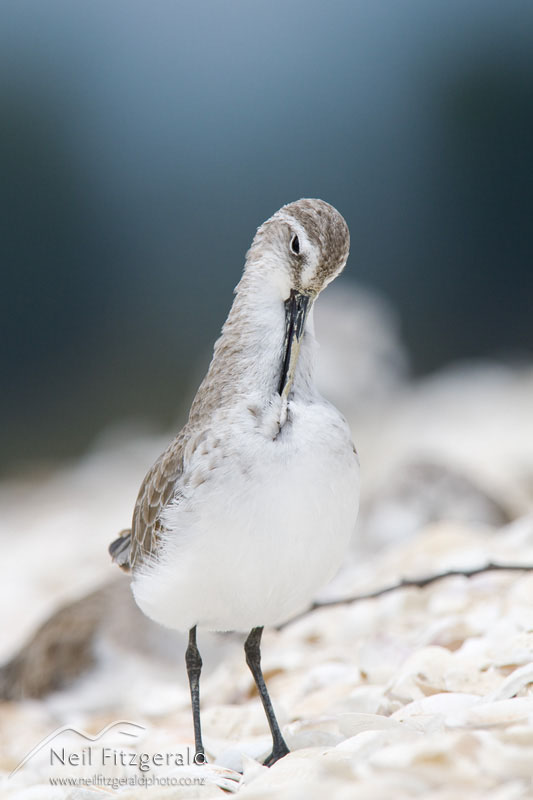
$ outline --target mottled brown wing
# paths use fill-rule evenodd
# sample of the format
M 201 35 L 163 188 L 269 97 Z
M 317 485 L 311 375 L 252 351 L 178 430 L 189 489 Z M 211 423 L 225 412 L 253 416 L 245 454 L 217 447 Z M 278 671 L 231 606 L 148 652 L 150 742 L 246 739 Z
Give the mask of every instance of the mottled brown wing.
M 155 553 L 161 528 L 160 517 L 162 511 L 172 498 L 175 491 L 175 485 L 182 471 L 183 466 L 182 449 L 183 437 L 181 433 L 157 460 L 149 470 L 141 486 L 133 514 L 131 548 L 129 562 L 132 569 L 139 565 L 143 559 Z

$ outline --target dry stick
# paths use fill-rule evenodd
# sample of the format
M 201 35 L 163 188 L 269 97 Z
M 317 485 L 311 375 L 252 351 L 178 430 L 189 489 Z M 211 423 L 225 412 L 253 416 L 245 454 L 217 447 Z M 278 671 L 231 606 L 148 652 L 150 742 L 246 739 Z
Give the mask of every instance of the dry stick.
M 490 562 L 485 565 L 467 570 L 454 569 L 421 578 L 403 579 L 396 583 L 383 588 L 366 593 L 345 598 L 320 602 L 315 602 L 305 611 L 290 620 L 292 622 L 309 613 L 321 608 L 352 603 L 381 596 L 400 589 L 410 587 L 423 588 L 430 584 L 448 577 L 461 576 L 468 578 L 490 571 L 533 571 L 533 565 L 501 564 Z

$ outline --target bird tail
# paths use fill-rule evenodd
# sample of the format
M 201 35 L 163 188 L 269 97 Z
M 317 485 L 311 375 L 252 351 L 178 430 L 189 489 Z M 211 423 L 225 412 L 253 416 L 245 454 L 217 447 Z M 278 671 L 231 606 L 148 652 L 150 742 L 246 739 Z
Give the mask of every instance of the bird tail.
M 124 529 L 119 535 L 119 537 L 110 544 L 108 550 L 113 561 L 122 569 L 127 572 L 130 571 L 130 558 L 132 534 L 130 529 Z

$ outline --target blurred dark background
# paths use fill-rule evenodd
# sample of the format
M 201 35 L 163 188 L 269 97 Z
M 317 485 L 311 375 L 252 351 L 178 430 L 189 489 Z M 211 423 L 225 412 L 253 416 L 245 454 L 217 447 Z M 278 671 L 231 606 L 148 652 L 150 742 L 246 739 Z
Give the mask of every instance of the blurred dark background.
M 493 356 L 516 360 L 531 353 L 533 128 L 533 3 L 498 0 L 267 0 L 89 0 L 3 0 L 0 7 L 0 131 L 2 287 L 1 440 L 0 469 L 10 471 L 38 458 L 56 458 L 81 452 L 100 430 L 118 420 L 143 416 L 163 426 L 176 419 L 225 317 L 255 228 L 283 203 L 305 196 L 319 196 L 338 206 L 351 227 L 352 247 L 347 276 L 384 294 L 398 310 L 415 373 L 429 372 L 453 359 Z

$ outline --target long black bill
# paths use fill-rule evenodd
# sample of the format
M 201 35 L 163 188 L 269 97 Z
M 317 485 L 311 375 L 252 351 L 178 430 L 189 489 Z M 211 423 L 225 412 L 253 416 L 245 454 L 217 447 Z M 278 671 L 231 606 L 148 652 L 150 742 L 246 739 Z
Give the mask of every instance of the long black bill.
M 285 302 L 286 325 L 285 332 L 284 353 L 278 393 L 283 397 L 288 395 L 293 381 L 302 338 L 308 313 L 311 306 L 312 296 L 291 290 L 290 296 Z

